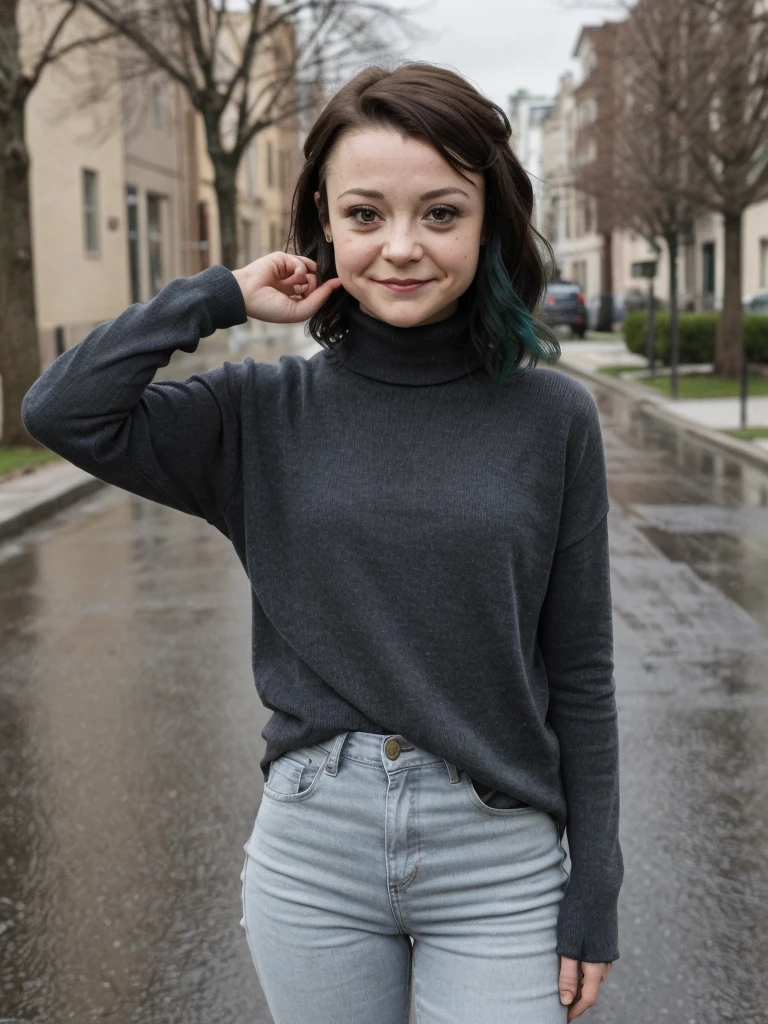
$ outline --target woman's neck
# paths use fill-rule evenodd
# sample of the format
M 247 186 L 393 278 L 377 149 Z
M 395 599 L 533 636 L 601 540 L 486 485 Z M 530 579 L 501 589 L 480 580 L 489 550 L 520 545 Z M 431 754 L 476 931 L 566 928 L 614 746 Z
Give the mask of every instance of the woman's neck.
M 483 358 L 472 343 L 469 327 L 470 315 L 468 306 L 459 303 L 454 314 L 435 322 L 408 327 L 392 325 L 363 311 L 354 299 L 348 309 L 348 331 L 344 339 L 333 346 L 333 352 L 346 367 L 360 374 L 385 383 L 419 385 L 439 384 L 461 377 L 483 366 Z

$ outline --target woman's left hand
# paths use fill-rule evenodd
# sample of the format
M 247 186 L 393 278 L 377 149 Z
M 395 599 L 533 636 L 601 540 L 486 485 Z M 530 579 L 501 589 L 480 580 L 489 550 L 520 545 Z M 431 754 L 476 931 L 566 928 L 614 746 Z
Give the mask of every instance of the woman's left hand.
M 579 1016 L 588 1008 L 594 1005 L 597 1001 L 601 985 L 612 967 L 612 963 L 594 963 L 575 960 L 561 955 L 560 961 L 559 990 L 562 997 L 573 997 L 568 1005 L 568 1022 Z

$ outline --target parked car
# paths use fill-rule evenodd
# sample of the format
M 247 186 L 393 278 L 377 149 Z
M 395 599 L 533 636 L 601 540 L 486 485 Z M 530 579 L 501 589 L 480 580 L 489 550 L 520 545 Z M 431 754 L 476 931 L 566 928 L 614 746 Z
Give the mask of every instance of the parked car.
M 573 335 L 581 338 L 585 336 L 587 328 L 587 312 L 585 304 L 585 297 L 578 283 L 565 281 L 552 281 L 548 285 L 541 312 L 543 319 L 552 327 L 565 326 L 569 327 Z
M 742 299 L 742 307 L 744 313 L 748 313 L 763 314 L 768 313 L 768 291 L 763 290 L 744 295 Z
M 587 322 L 589 329 L 593 330 L 597 329 L 600 309 L 601 296 L 597 294 L 589 297 L 586 303 L 587 311 Z M 613 323 L 615 324 L 623 322 L 626 311 L 627 304 L 624 293 L 613 293 Z

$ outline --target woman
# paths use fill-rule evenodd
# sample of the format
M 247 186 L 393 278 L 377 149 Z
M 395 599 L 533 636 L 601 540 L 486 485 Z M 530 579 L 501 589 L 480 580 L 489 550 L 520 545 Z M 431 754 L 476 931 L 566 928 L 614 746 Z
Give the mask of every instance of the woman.
M 253 672 L 260 699 L 273 713 L 264 730 L 264 794 L 245 853 L 242 924 L 275 1024 L 405 1024 L 412 971 L 419 1023 L 553 1024 L 582 1015 L 617 958 L 617 899 L 624 871 L 619 840 L 618 736 L 613 674 L 605 461 L 596 406 L 585 386 L 536 362 L 558 358 L 558 343 L 534 315 L 546 285 L 529 179 L 509 147 L 510 126 L 503 112 L 454 72 L 410 62 L 390 71 L 368 67 L 332 98 L 306 139 L 306 163 L 295 190 L 290 247 L 233 272 L 219 266 L 167 285 L 150 303 L 133 305 L 58 358 L 25 396 L 23 420 L 36 438 L 97 476 L 158 502 L 204 518 L 231 539 L 253 586 Z M 248 316 L 268 322 L 305 322 L 322 349 L 310 358 L 284 355 L 276 365 L 245 360 L 179 381 L 151 382 L 176 349 L 191 352 L 212 331 L 245 322 Z M 566 823 L 572 870 L 564 870 Z

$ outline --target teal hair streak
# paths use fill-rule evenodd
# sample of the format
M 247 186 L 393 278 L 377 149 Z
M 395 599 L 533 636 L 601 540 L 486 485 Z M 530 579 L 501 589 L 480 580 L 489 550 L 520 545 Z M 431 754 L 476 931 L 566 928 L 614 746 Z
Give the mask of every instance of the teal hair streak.
M 556 362 L 562 353 L 555 333 L 522 303 L 513 286 L 502 256 L 500 239 L 496 235 L 483 247 L 481 259 L 484 263 L 476 277 L 476 288 L 471 330 L 475 344 L 492 365 L 488 367 L 500 383 L 521 372 L 520 364 L 527 353 L 529 366 L 536 366 L 540 358 L 546 362 Z

